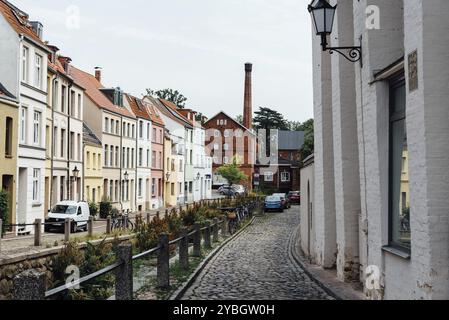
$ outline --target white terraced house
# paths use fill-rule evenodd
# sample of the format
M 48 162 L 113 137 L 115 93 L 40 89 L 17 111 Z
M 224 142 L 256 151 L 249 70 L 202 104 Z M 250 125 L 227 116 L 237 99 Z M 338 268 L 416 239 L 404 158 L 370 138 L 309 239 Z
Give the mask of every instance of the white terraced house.
M 42 40 L 43 25 L 36 21 L 30 21 L 28 14 L 17 8 L 6 1 L 0 0 L 0 81 L 14 96 L 18 97 L 20 103 L 19 118 L 19 135 L 17 189 L 17 197 L 16 202 L 17 210 L 16 220 L 12 223 L 32 223 L 37 219 L 44 219 L 44 202 L 45 152 L 46 134 L 45 129 L 47 98 L 47 56 L 51 52 Z M 23 227 L 14 229 L 15 233 L 32 232 L 33 227 Z

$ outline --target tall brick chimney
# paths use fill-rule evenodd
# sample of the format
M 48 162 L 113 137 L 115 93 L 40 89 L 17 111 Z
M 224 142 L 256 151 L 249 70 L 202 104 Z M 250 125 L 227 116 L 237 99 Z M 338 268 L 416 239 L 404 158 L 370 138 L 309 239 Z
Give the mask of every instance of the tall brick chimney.
M 251 129 L 252 127 L 253 118 L 252 107 L 252 64 L 250 63 L 246 63 L 245 66 L 245 86 L 244 101 L 243 124 L 246 128 Z
M 95 67 L 95 77 L 98 81 L 99 82 L 101 83 L 102 77 L 102 71 L 100 67 Z

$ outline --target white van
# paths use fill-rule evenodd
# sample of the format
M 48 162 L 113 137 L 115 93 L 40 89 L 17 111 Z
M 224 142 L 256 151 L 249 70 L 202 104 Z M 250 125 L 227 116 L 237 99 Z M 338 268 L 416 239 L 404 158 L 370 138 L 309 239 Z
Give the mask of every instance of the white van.
M 45 231 L 49 231 L 53 229 L 64 229 L 65 221 L 67 218 L 71 219 L 71 232 L 74 233 L 79 230 L 83 230 L 87 231 L 88 225 L 87 220 L 89 220 L 90 214 L 89 205 L 85 202 L 67 201 L 63 201 L 56 204 L 49 212 L 48 217 L 46 220 Z

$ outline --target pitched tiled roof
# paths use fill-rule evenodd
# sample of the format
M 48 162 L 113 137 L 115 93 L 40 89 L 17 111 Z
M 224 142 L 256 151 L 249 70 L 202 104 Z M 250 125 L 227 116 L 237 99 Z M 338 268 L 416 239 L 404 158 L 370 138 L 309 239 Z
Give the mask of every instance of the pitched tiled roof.
M 192 126 L 192 124 L 190 120 L 188 119 L 178 111 L 178 107 L 173 103 L 167 100 L 163 99 L 158 99 L 162 104 L 164 106 L 168 109 L 171 116 L 173 118 L 179 122 L 180 121 L 185 122 L 183 123 L 184 125 L 186 124 L 190 126 Z
M 14 6 L 8 2 L 4 0 L 0 0 L 0 13 L 4 16 L 6 20 L 10 25 L 18 34 L 22 34 L 27 37 L 33 41 L 37 44 L 47 49 L 46 45 L 34 32 L 29 23 L 28 19 L 28 15 Z
M 5 97 L 13 99 L 15 99 L 14 95 L 12 94 L 0 83 L 0 97 Z
M 102 84 L 92 75 L 76 68 L 71 66 L 69 70 L 69 75 L 73 77 L 76 82 L 85 89 L 85 93 L 98 107 L 109 111 L 115 113 L 131 118 L 135 118 L 135 116 L 129 111 L 126 108 L 115 105 L 99 90 L 104 88 Z
M 152 105 L 147 105 L 148 113 L 150 114 L 151 120 L 153 123 L 161 126 L 164 126 L 165 124 L 159 113 L 159 111 Z
M 304 144 L 304 139 L 305 135 L 303 131 L 287 131 L 281 130 L 277 133 L 279 134 L 278 139 L 278 146 L 279 150 L 301 150 Z
M 102 147 L 102 144 L 100 140 L 87 125 L 84 121 L 83 123 L 83 140 L 86 144 L 95 146 L 100 147 Z
M 206 121 L 204 125 L 205 125 L 209 123 L 213 124 L 211 126 L 213 129 L 215 126 L 215 121 L 218 116 L 225 116 L 228 120 L 232 121 L 242 128 L 245 131 L 253 135 L 255 135 L 255 133 L 254 131 L 247 128 L 240 123 L 235 120 L 235 119 L 231 117 L 223 111 L 218 112 L 216 115 Z
M 148 120 L 152 120 L 151 119 L 146 109 L 141 100 L 135 97 L 128 94 L 126 94 L 126 97 L 132 111 L 136 117 L 141 118 Z

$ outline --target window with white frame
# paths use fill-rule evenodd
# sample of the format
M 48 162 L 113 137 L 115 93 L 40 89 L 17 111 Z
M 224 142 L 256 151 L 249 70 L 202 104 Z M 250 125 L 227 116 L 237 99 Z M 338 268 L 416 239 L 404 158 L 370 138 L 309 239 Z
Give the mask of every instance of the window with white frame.
M 214 136 L 216 137 L 220 137 L 220 131 L 219 130 L 215 130 L 214 132 Z
M 230 136 L 230 131 L 232 130 L 225 130 L 224 133 L 224 137 L 226 137 L 226 138 Z
M 42 79 L 43 67 L 42 65 L 43 61 L 42 56 L 41 56 L 38 54 L 36 54 L 35 57 L 35 83 L 34 83 L 37 88 L 42 88 Z
M 40 133 L 41 127 L 41 113 L 37 111 L 34 112 L 33 125 L 33 143 L 36 145 L 40 145 L 41 141 L 41 131 Z
M 290 176 L 290 172 L 282 172 L 281 175 L 281 182 L 290 182 L 291 177 Z
M 223 163 L 226 164 L 230 163 L 229 162 L 229 158 L 225 156 L 223 159 Z
M 141 197 L 143 196 L 143 179 L 141 178 L 139 178 L 138 183 L 138 196 Z
M 143 139 L 144 135 L 143 130 L 143 121 L 139 121 L 139 138 L 142 139 Z
M 21 143 L 26 143 L 27 124 L 27 111 L 28 111 L 26 107 L 22 107 L 21 109 L 20 120 L 20 139 Z
M 214 150 L 219 150 L 219 145 L 220 144 L 216 143 L 214 145 Z
M 229 144 L 225 143 L 223 146 L 224 150 L 227 151 L 229 150 Z
M 33 194 L 33 201 L 38 201 L 39 199 L 40 192 L 39 188 L 40 180 L 40 169 L 33 169 L 33 186 L 32 184 L 33 189 L 32 192 L 33 190 L 32 196 Z
M 22 51 L 22 81 L 26 83 L 28 82 L 28 77 L 29 55 L 29 51 L 28 47 L 23 46 Z
M 274 179 L 273 178 L 274 176 L 272 172 L 265 172 L 264 175 L 264 180 L 267 182 L 273 182 Z

